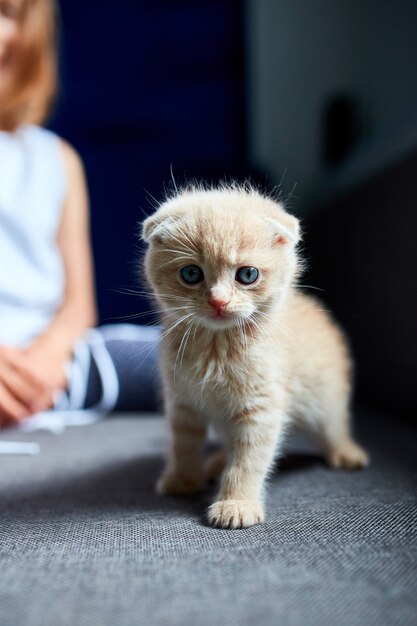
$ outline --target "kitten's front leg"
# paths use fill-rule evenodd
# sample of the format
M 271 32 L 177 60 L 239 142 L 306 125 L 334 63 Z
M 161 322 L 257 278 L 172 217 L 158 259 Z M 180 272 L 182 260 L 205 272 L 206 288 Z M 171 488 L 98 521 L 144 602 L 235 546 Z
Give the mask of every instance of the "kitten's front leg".
M 166 495 L 186 495 L 200 491 L 206 482 L 206 478 L 203 466 L 203 449 L 207 432 L 207 426 L 193 408 L 185 404 L 176 404 L 171 409 L 169 419 L 171 434 L 171 441 L 167 465 L 157 484 L 157 492 Z
M 239 528 L 251 526 L 264 520 L 263 499 L 263 489 L 266 476 L 274 460 L 282 430 L 282 420 L 267 413 L 244 411 L 234 419 L 228 449 L 228 460 L 225 468 L 217 501 L 209 507 L 207 515 L 209 523 L 214 526 L 224 528 Z

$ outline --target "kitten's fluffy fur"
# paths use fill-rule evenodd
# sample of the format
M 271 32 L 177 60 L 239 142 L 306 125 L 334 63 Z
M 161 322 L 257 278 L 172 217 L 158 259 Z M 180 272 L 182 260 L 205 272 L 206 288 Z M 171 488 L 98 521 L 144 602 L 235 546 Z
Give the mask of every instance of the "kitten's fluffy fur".
M 298 220 L 286 212 L 281 205 L 251 189 L 233 186 L 208 190 L 193 188 L 180 192 L 166 201 L 143 225 L 143 238 L 149 245 L 145 259 L 146 274 L 162 311 L 165 330 L 161 358 L 166 410 L 173 435 L 167 466 L 158 483 L 159 493 L 182 495 L 200 490 L 208 480 L 223 472 L 218 496 L 208 511 L 208 522 L 215 526 L 232 528 L 249 526 L 264 520 L 263 494 L 265 479 L 277 455 L 288 424 L 295 422 L 303 424 L 319 443 L 329 464 L 334 467 L 359 468 L 367 464 L 367 454 L 352 440 L 349 430 L 349 406 L 351 361 L 342 333 L 318 302 L 298 291 L 295 284 L 299 268 L 296 246 L 300 238 Z M 224 435 L 225 452 L 218 453 L 203 464 L 203 449 L 209 422 Z M 182 280 L 180 270 L 188 265 L 198 266 L 204 272 L 204 280 L 191 286 Z M 252 284 L 240 284 L 235 274 L 241 266 L 258 268 L 259 278 Z

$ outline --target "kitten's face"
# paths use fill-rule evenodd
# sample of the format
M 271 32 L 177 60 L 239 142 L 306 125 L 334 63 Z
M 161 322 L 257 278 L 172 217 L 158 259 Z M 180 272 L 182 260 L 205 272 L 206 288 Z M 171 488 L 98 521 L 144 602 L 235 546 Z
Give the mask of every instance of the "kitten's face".
M 147 277 L 163 310 L 171 315 L 213 330 L 228 329 L 254 319 L 261 320 L 273 304 L 280 300 L 294 277 L 298 265 L 294 247 L 298 239 L 298 225 L 296 219 L 285 213 L 279 205 L 257 194 L 234 189 L 226 190 L 185 192 L 168 201 L 152 216 L 145 221 L 143 228 L 144 239 L 150 243 L 145 262 Z

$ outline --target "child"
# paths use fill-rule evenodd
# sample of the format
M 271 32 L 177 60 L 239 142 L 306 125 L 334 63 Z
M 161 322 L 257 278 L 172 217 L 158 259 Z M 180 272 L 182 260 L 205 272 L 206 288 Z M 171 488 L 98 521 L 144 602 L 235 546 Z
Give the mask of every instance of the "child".
M 73 148 L 54 134 L 41 127 L 50 109 L 56 91 L 56 20 L 53 0 L 0 0 L 0 427 L 15 425 L 32 414 L 55 407 L 75 409 L 94 406 L 104 410 L 133 408 L 152 409 L 155 404 L 155 366 L 157 355 L 157 331 L 131 325 L 111 326 L 89 331 L 96 323 L 92 257 L 90 245 L 87 189 L 81 160 Z

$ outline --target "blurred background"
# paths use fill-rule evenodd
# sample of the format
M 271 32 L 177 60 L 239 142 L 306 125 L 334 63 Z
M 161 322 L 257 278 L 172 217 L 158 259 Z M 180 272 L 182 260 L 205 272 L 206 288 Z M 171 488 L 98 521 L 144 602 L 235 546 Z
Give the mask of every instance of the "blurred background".
M 310 268 L 302 282 L 320 290 L 305 289 L 321 298 L 331 307 L 349 334 L 357 363 L 358 396 L 364 402 L 382 405 L 404 418 L 416 416 L 417 224 L 417 3 L 413 0 L 232 0 L 152 0 L 91 0 L 87 3 L 61 0 L 61 90 L 51 127 L 78 148 L 85 164 L 91 197 L 92 227 L 101 323 L 121 321 L 150 307 L 146 299 L 119 293 L 140 288 L 138 273 L 140 251 L 138 225 L 172 185 L 171 170 L 178 185 L 195 178 L 213 181 L 226 178 L 249 179 L 265 191 L 278 190 L 290 210 L 302 218 L 305 234 L 303 248 Z

